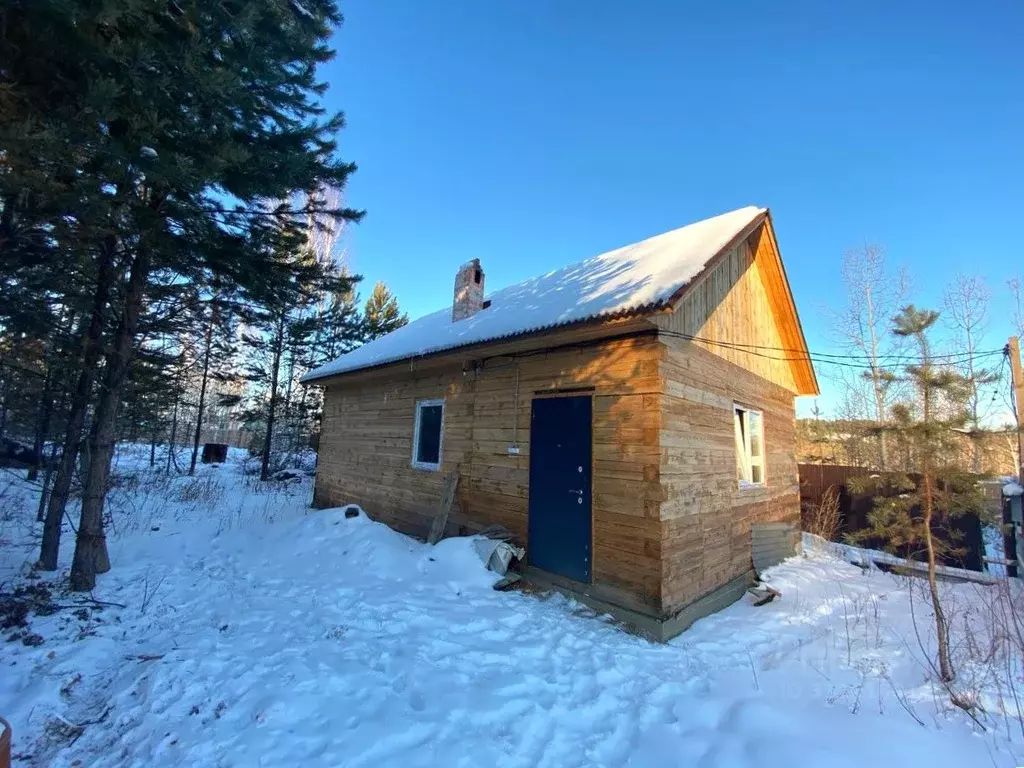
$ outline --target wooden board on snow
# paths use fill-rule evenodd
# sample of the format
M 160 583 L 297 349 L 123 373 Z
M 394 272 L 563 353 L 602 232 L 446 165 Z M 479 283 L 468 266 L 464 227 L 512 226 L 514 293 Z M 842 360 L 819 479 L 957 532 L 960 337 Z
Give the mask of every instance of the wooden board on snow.
M 441 503 L 437 514 L 433 519 L 427 539 L 427 544 L 436 544 L 443 536 L 454 501 L 460 475 L 456 472 L 451 472 L 446 475 Z

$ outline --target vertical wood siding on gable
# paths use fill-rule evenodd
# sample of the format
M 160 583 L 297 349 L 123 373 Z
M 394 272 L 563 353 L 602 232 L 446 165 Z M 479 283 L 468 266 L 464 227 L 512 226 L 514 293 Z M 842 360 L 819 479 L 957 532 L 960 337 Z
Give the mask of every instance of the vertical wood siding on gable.
M 753 258 L 750 240 L 728 252 L 697 282 L 689 288 L 675 311 L 654 319 L 661 329 L 709 341 L 695 343 L 715 354 L 793 392 L 797 389 L 790 361 L 769 359 L 791 357 L 795 354 L 775 350 L 787 349 L 776 314 L 771 302 L 761 266 L 762 258 Z M 751 349 L 758 346 L 772 349 Z

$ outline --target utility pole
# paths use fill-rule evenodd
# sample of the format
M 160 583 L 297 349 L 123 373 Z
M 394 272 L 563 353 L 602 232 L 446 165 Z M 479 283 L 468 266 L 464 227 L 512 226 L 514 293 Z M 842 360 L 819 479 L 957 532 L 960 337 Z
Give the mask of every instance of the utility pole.
M 1022 432 L 1022 419 L 1024 419 L 1024 381 L 1021 364 L 1019 340 L 1017 336 L 1011 336 L 1008 341 L 1007 350 L 1010 361 L 1017 427 L 1018 461 L 1018 478 L 1024 480 L 1024 476 L 1021 472 L 1021 464 L 1024 459 L 1024 452 L 1022 448 L 1024 444 L 1024 432 Z
M 1021 365 L 1019 340 L 1017 336 L 1010 336 L 1006 350 L 1010 362 L 1012 378 L 1014 402 L 1017 426 L 1018 464 L 1018 483 L 1024 483 L 1024 469 L 1020 465 L 1024 460 L 1022 420 L 1024 416 L 1024 377 Z M 1018 576 L 1018 565 L 1016 559 L 1018 550 L 1016 538 L 1017 526 L 1014 520 L 1013 509 L 1015 505 L 1019 511 L 1022 500 L 1019 496 L 1003 499 L 1004 545 L 1004 557 L 1008 560 L 1007 575 L 1013 577 Z M 1015 561 L 1012 566 L 1009 561 Z

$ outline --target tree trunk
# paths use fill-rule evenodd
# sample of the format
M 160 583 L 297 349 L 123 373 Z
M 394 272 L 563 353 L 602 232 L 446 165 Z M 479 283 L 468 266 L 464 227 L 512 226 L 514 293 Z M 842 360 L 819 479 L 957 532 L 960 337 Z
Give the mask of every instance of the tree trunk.
M 940 680 L 945 683 L 952 681 L 954 677 L 948 646 L 948 628 L 937 585 L 935 544 L 932 532 L 932 524 L 934 513 L 934 505 L 931 446 L 925 446 L 922 462 L 923 504 L 923 523 L 928 565 L 928 581 L 936 628 Z M 929 350 L 928 346 L 922 336 L 921 341 L 923 368 L 922 376 L 923 412 L 923 423 L 928 426 L 931 422 L 932 414 Z
M 56 454 L 56 443 L 52 443 L 51 447 L 49 460 L 45 464 L 45 468 L 37 511 L 37 522 L 44 522 L 46 516 L 46 512 L 48 497 L 48 493 L 53 474 L 53 466 L 55 462 Z
M 885 411 L 884 400 L 884 396 L 881 390 L 880 380 L 878 378 L 877 369 L 873 367 L 872 372 L 876 382 L 874 386 L 875 394 L 877 419 L 880 427 L 884 422 Z M 886 471 L 890 467 L 887 437 L 883 429 L 878 432 L 880 470 Z
M 8 419 L 7 396 L 7 386 L 5 385 L 1 391 L 0 389 L 0 439 L 3 439 L 6 434 L 7 423 Z
M 294 376 L 296 357 L 296 351 L 294 345 L 288 349 L 287 381 L 285 385 L 284 402 L 284 411 L 286 419 L 292 415 L 292 391 Z
M 965 329 L 966 351 L 967 357 L 966 364 L 967 370 L 966 379 L 969 389 L 970 438 L 972 453 L 972 471 L 976 474 L 981 474 L 981 447 L 980 443 L 981 431 L 981 410 L 978 373 L 975 368 L 976 344 L 972 327 L 968 324 Z
M 876 418 L 879 428 L 883 426 L 885 419 L 885 397 L 878 360 L 878 340 L 875 328 L 875 310 L 871 291 L 869 287 L 865 292 L 866 306 L 868 315 L 867 324 L 869 331 L 871 378 L 876 410 Z M 889 466 L 888 447 L 885 433 L 881 428 L 878 433 L 880 470 L 887 470 Z
M 198 457 L 201 435 L 211 353 L 213 329 L 217 314 L 216 303 L 211 306 L 211 315 L 206 331 L 204 357 L 196 423 L 194 435 L 193 447 L 188 475 L 194 475 Z
M 70 579 L 71 590 L 88 591 L 94 587 L 96 574 L 108 571 L 110 566 L 103 526 L 102 514 L 113 456 L 118 408 L 133 353 L 134 339 L 148 277 L 150 260 L 149 250 L 143 247 L 138 250 L 132 263 L 121 317 L 106 364 L 104 380 L 93 421 L 89 442 L 91 456 L 84 486 L 80 521 Z
M 275 337 L 272 360 L 270 390 L 267 419 L 267 425 L 261 463 L 261 480 L 265 481 L 269 479 L 270 473 L 270 460 L 276 411 L 279 371 L 281 363 L 284 334 L 283 321 L 279 321 Z
M 932 477 L 930 470 L 923 473 L 924 495 L 924 532 L 928 562 L 928 582 L 936 626 L 940 680 L 948 683 L 955 678 L 950 658 L 947 622 L 941 602 L 937 584 L 935 547 L 931 528 L 933 516 L 933 494 Z
M 170 474 L 173 461 L 175 469 L 177 469 L 175 457 L 176 440 L 176 436 L 178 420 L 178 415 L 179 397 L 176 393 L 173 407 L 171 428 L 170 433 L 168 447 L 168 454 L 166 468 L 166 474 Z
M 291 432 L 289 450 L 295 467 L 298 468 L 301 438 L 298 421 L 295 417 L 296 413 L 292 400 L 296 361 L 297 355 L 296 346 L 292 345 L 288 351 L 288 357 L 286 390 L 284 398 L 284 413 Z
M 93 304 L 88 326 L 82 340 L 81 368 L 79 372 L 75 390 L 70 401 L 63 450 L 54 478 L 54 485 L 48 501 L 44 524 L 39 563 L 40 569 L 53 571 L 57 569 L 62 522 L 78 457 L 82 434 L 96 371 L 102 351 L 101 340 L 113 274 L 113 261 L 116 244 L 112 238 L 107 240 L 101 253 Z
M 27 480 L 32 481 L 37 481 L 40 469 L 44 462 L 45 442 L 49 433 L 53 407 L 52 374 L 48 371 L 45 378 L 39 412 L 33 442 L 33 449 L 35 461 L 28 471 Z

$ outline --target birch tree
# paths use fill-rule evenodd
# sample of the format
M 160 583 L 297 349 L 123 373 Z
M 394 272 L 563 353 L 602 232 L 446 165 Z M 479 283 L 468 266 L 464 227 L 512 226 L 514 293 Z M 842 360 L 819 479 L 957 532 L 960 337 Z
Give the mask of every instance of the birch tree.
M 989 306 L 992 294 L 990 289 L 981 277 L 958 274 L 944 292 L 944 321 L 950 330 L 953 349 L 958 354 L 956 366 L 963 379 L 972 456 L 971 461 L 972 471 L 978 474 L 981 470 L 981 440 L 983 436 L 983 423 L 991 410 L 991 399 L 988 395 L 988 388 L 998 380 L 998 370 L 984 365 L 984 358 L 979 357 L 980 348 L 989 324 Z
M 1024 338 L 1024 285 L 1019 278 L 1015 277 L 1007 281 L 1007 284 L 1011 294 L 1012 319 L 1014 332 L 1020 338 Z
M 908 278 L 903 270 L 892 271 L 887 265 L 883 248 L 877 245 L 866 244 L 863 248 L 850 250 L 844 255 L 841 273 L 846 295 L 844 304 L 839 310 L 830 313 L 835 337 L 844 350 L 864 365 L 860 372 L 852 373 L 850 368 L 837 368 L 837 382 L 842 388 L 848 419 L 866 419 L 874 424 L 877 443 L 877 465 L 883 470 L 890 465 L 889 448 L 884 429 L 888 412 L 895 399 L 897 382 L 893 374 L 893 363 L 898 360 L 905 345 L 902 339 L 889 333 L 890 320 L 897 312 L 908 294 Z

